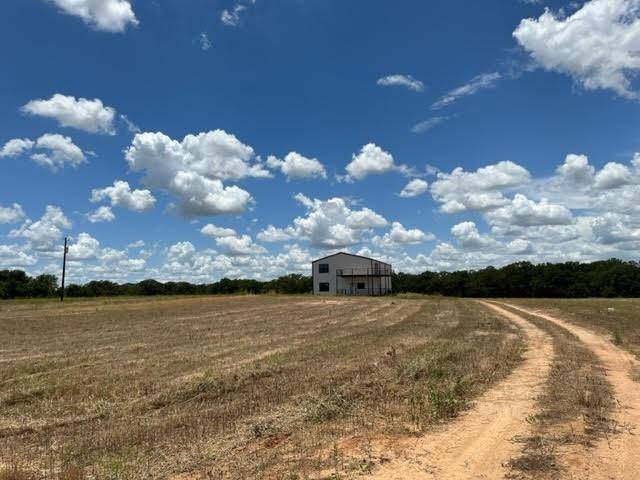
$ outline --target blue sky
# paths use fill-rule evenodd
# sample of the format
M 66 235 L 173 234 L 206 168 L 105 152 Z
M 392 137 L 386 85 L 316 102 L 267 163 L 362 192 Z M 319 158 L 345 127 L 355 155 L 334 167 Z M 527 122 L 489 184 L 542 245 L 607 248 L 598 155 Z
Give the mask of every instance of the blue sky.
M 591 0 L 583 3 L 505 0 L 429 2 L 270 0 L 8 0 L 0 20 L 0 52 L 4 66 L 0 88 L 0 267 L 58 274 L 63 236 L 71 236 L 71 281 L 160 279 L 208 282 L 225 276 L 267 278 L 290 272 L 308 273 L 310 259 L 337 249 L 380 256 L 400 270 L 414 272 L 503 265 L 515 261 L 586 261 L 614 257 L 636 260 L 640 239 L 639 100 L 635 78 L 640 65 L 640 0 Z

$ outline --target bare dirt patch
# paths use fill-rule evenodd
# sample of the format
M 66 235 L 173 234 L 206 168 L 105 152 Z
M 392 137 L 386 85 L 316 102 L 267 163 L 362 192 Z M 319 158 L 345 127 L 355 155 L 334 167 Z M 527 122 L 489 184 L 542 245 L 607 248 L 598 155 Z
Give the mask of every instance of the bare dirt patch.
M 509 461 L 512 470 L 509 474 L 510 478 L 523 480 L 527 479 L 534 480 L 563 478 L 573 451 L 583 451 L 584 455 L 588 455 L 588 448 L 592 446 L 600 439 L 614 432 L 615 426 L 610 417 L 614 402 L 612 387 L 606 379 L 606 372 L 598 357 L 571 332 L 555 324 L 536 316 L 517 311 L 517 313 L 549 333 L 553 339 L 555 353 L 548 381 L 538 401 L 537 412 L 528 419 L 533 431 L 529 436 L 517 438 L 524 447 L 521 453 Z
M 511 374 L 480 397 L 471 409 L 449 424 L 410 442 L 401 457 L 394 459 L 375 472 L 371 478 L 392 480 L 439 479 L 503 478 L 508 471 L 507 461 L 521 449 L 518 444 L 513 441 L 515 437 L 529 434 L 527 419 L 534 411 L 537 397 L 541 394 L 553 357 L 553 344 L 550 336 L 516 314 L 491 304 L 482 302 L 484 306 L 518 326 L 524 332 L 527 346 L 523 362 Z

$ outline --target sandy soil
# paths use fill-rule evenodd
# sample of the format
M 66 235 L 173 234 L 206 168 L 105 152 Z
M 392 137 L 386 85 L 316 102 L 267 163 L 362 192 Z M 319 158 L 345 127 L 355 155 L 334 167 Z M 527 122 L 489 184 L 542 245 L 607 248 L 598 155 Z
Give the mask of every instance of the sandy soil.
M 594 449 L 585 450 L 574 447 L 563 453 L 564 461 L 568 467 L 563 477 L 568 479 L 595 480 L 613 479 L 620 480 L 635 480 L 640 478 L 640 384 L 630 378 L 631 369 L 640 365 L 633 355 L 619 348 L 601 335 L 540 311 L 527 309 L 508 304 L 504 304 L 516 310 L 537 316 L 562 327 L 574 334 L 590 349 L 597 355 L 606 369 L 607 378 L 613 387 L 618 405 L 614 412 L 614 419 L 617 423 L 617 433 L 599 442 Z
M 521 328 L 525 334 L 528 347 L 523 364 L 502 382 L 482 396 L 471 409 L 452 422 L 434 432 L 413 441 L 401 456 L 385 464 L 369 478 L 384 480 L 443 479 L 502 479 L 508 471 L 505 463 L 519 452 L 520 445 L 512 441 L 514 437 L 526 435 L 529 429 L 527 419 L 534 411 L 537 398 L 540 394 L 548 375 L 553 356 L 553 344 L 550 336 L 521 317 L 490 303 L 482 302 L 486 307 L 509 319 Z

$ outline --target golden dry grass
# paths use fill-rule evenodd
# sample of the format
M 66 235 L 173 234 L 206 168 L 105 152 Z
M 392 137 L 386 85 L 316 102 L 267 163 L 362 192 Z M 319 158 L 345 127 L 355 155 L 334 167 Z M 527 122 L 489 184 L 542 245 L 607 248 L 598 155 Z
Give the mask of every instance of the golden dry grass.
M 250 296 L 93 300 L 60 305 L 52 302 L 4 302 L 0 307 L 0 476 L 3 480 L 44 478 L 73 479 L 171 478 L 183 474 L 183 478 L 317 478 L 319 471 L 343 478 L 371 468 L 381 458 L 373 458 L 367 445 L 376 436 L 413 434 L 456 415 L 475 396 L 506 375 L 520 359 L 523 342 L 517 329 L 470 301 L 451 299 L 336 298 Z M 351 439 L 349 452 L 339 448 Z
M 609 337 L 617 345 L 633 353 L 640 359 L 640 299 L 524 299 L 522 300 L 509 300 L 509 302 L 523 306 L 539 309 L 561 317 L 576 324 L 601 333 Z

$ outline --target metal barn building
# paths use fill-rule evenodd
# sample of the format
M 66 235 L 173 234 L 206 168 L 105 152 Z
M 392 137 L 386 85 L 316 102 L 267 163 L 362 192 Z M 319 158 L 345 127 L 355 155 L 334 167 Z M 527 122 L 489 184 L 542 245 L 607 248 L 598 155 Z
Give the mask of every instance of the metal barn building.
M 393 270 L 390 264 L 366 257 L 341 252 L 313 261 L 312 266 L 313 290 L 315 295 L 353 295 L 372 296 L 385 295 L 392 292 L 391 278 Z

